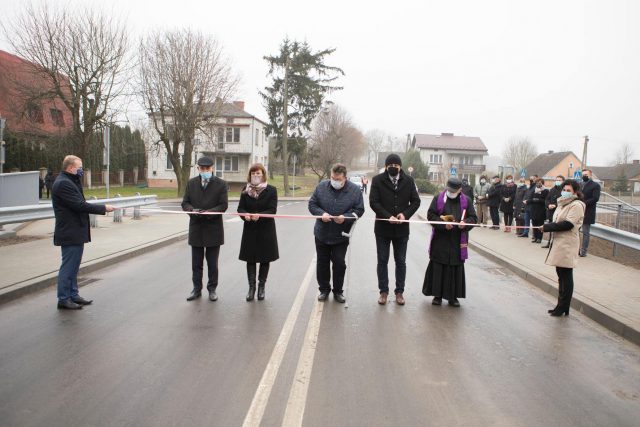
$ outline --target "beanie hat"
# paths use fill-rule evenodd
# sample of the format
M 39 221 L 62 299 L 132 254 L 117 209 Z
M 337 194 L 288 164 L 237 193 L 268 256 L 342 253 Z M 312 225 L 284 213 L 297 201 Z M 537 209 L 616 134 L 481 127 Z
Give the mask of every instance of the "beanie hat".
M 391 164 L 397 164 L 401 166 L 402 165 L 402 161 L 399 155 L 392 153 L 387 156 L 385 162 L 385 166 L 387 166 Z

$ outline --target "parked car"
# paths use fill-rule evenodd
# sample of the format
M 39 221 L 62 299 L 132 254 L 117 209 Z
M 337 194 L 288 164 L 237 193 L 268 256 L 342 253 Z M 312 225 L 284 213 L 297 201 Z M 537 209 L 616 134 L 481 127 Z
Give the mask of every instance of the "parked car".
M 362 178 L 363 177 L 355 175 L 357 176 L 352 176 L 348 179 L 352 182 L 359 186 L 360 190 L 363 191 L 363 185 Z

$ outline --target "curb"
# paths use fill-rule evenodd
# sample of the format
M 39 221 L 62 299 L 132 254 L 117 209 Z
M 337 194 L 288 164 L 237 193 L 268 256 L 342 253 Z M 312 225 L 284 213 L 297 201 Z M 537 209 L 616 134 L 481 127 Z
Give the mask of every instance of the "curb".
M 81 264 L 78 274 L 87 274 L 133 257 L 141 255 L 163 247 L 187 238 L 188 232 L 184 231 L 150 242 L 109 255 L 96 259 Z M 54 285 L 57 283 L 57 271 L 50 273 L 10 285 L 0 291 L 0 305 Z M 82 286 L 81 282 L 78 286 Z
M 578 311 L 597 323 L 614 333 L 639 346 L 640 346 L 640 331 L 626 324 L 618 319 L 616 315 L 609 310 L 601 306 L 596 302 L 574 293 L 571 303 L 571 308 Z M 483 245 L 473 242 L 470 238 L 469 246 L 483 256 L 502 266 L 507 268 L 521 278 L 552 296 L 557 297 L 558 293 L 556 283 L 528 268 L 510 259 L 501 257 Z M 418 216 L 425 219 L 422 214 Z

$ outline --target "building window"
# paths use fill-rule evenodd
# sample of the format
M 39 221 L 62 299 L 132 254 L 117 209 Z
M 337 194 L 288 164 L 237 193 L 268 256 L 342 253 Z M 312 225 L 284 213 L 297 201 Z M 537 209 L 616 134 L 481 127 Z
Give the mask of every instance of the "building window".
M 255 132 L 255 145 L 258 146 L 259 144 L 259 140 L 260 134 L 259 129 L 256 129 Z
M 440 175 L 438 172 L 429 172 L 428 175 L 429 182 L 430 181 L 436 182 L 439 181 Z
M 240 142 L 240 128 L 238 127 L 234 128 L 233 129 L 233 142 L 237 142 L 236 143 Z
M 223 176 L 224 166 L 224 158 L 222 157 L 216 157 L 215 171 L 215 175 L 220 178 L 224 177 Z
M 461 156 L 461 158 L 462 164 L 469 165 L 473 165 L 473 156 Z
M 166 159 L 166 170 L 173 170 L 173 163 L 172 165 L 170 158 L 170 156 L 167 152 Z
M 238 172 L 239 170 L 239 160 L 238 156 L 225 156 L 224 159 L 224 171 L 227 172 Z
M 27 107 L 27 113 L 30 120 L 35 123 L 44 123 L 44 119 L 42 110 L 39 105 L 32 104 Z
M 228 144 L 229 143 L 235 142 L 236 143 L 240 142 L 240 128 L 238 127 L 227 127 L 225 130 L 225 140 Z
M 226 136 L 225 141 L 229 143 L 232 142 L 233 142 L 233 128 L 227 126 L 225 134 Z
M 53 122 L 55 126 L 60 127 L 65 127 L 63 113 L 61 110 L 52 108 L 50 111 L 51 117 Z
M 442 164 L 442 154 L 430 154 L 429 159 L 429 163 L 432 164 Z
M 461 180 L 465 180 L 465 178 L 468 182 L 472 182 L 471 175 L 472 174 L 462 174 L 460 177 Z
M 218 127 L 217 130 L 217 142 L 224 142 L 224 133 L 225 131 L 223 127 Z

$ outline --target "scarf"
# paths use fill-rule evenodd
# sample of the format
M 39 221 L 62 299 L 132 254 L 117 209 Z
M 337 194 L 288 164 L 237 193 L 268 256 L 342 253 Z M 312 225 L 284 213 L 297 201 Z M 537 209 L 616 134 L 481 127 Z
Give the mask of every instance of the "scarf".
M 468 233 L 464 230 L 462 230 L 460 240 L 460 259 L 463 261 L 468 259 Z M 443 215 L 447 196 L 446 195 L 446 191 L 442 191 L 437 197 L 436 204 L 436 208 L 438 215 Z M 463 211 L 467 209 L 468 205 L 468 199 L 464 195 L 460 194 L 460 207 Z M 435 230 L 433 230 L 429 247 L 429 254 L 431 254 L 431 248 L 433 239 L 435 235 Z
M 255 185 L 248 183 L 244 191 L 251 197 L 257 199 L 262 191 L 267 188 L 267 184 L 266 182 L 262 182 L 261 184 Z

